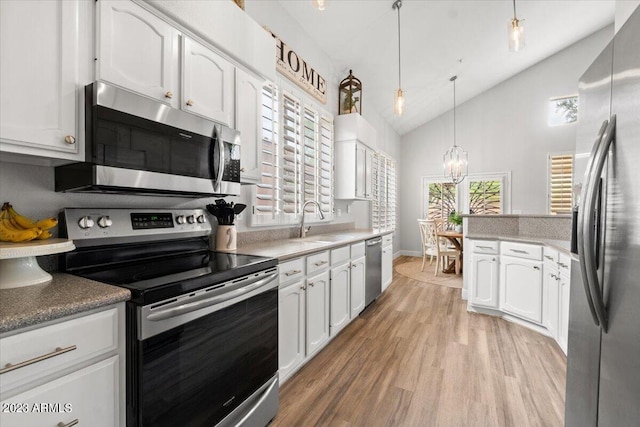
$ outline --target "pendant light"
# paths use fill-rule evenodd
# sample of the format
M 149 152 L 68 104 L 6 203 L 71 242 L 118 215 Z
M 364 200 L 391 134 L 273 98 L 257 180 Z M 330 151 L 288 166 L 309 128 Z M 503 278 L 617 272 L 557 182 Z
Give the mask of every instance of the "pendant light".
M 393 8 L 397 10 L 398 16 L 398 59 L 399 81 L 398 88 L 395 95 L 394 111 L 397 116 L 401 116 L 405 110 L 405 101 L 401 83 L 401 62 L 400 45 L 401 47 L 400 39 L 400 9 L 402 5 L 402 0 L 395 0 L 393 4 Z
M 312 6 L 317 9 L 321 11 L 325 10 L 326 4 L 326 0 L 312 0 Z
M 456 145 L 456 112 L 455 89 L 455 82 L 458 76 L 454 76 L 449 80 L 453 82 L 453 97 L 454 101 L 453 112 L 453 146 L 447 151 L 443 157 L 444 176 L 450 179 L 455 184 L 462 182 L 468 173 L 468 153 L 460 147 Z
M 524 29 L 522 23 L 525 19 L 519 20 L 516 15 L 516 9 L 515 0 L 513 0 L 513 5 L 514 15 L 513 19 L 509 21 L 508 26 L 509 48 L 510 52 L 517 52 L 521 50 L 525 47 Z

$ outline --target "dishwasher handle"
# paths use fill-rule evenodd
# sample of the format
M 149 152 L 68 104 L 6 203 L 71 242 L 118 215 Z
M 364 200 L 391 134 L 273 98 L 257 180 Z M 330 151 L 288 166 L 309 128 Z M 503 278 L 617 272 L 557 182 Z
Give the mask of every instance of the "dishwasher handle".
M 383 238 L 376 238 L 378 239 L 373 239 L 366 241 L 367 246 L 373 246 L 378 244 L 381 243 L 382 239 Z

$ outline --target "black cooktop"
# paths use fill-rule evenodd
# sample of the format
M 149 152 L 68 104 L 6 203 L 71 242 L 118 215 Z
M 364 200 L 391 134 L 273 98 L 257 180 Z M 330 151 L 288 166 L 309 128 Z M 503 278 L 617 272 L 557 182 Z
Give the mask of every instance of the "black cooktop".
M 144 259 L 128 260 L 107 265 L 103 264 L 83 267 L 68 271 L 73 274 L 104 283 L 123 287 L 129 289 L 133 295 L 131 301 L 139 305 L 144 305 L 160 301 L 213 285 L 246 276 L 277 266 L 277 259 L 256 256 L 203 250 L 189 253 L 176 253 Z

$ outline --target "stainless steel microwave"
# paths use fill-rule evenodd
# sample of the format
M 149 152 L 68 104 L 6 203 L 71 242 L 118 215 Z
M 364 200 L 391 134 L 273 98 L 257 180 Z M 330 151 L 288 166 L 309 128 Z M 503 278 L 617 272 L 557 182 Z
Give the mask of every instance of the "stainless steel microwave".
M 168 106 L 158 101 L 100 82 L 95 82 L 85 87 L 85 161 L 55 168 L 55 191 L 119 193 L 192 197 L 240 195 L 240 136 L 239 132 L 204 118 Z

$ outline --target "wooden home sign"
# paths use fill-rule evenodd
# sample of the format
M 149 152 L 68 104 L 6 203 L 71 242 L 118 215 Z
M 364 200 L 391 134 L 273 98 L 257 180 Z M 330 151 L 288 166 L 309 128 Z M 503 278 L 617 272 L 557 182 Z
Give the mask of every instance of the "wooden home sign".
M 326 105 L 327 91 L 326 80 L 293 50 L 273 33 L 271 33 L 276 42 L 276 48 L 277 70 L 299 86 L 319 101 Z

